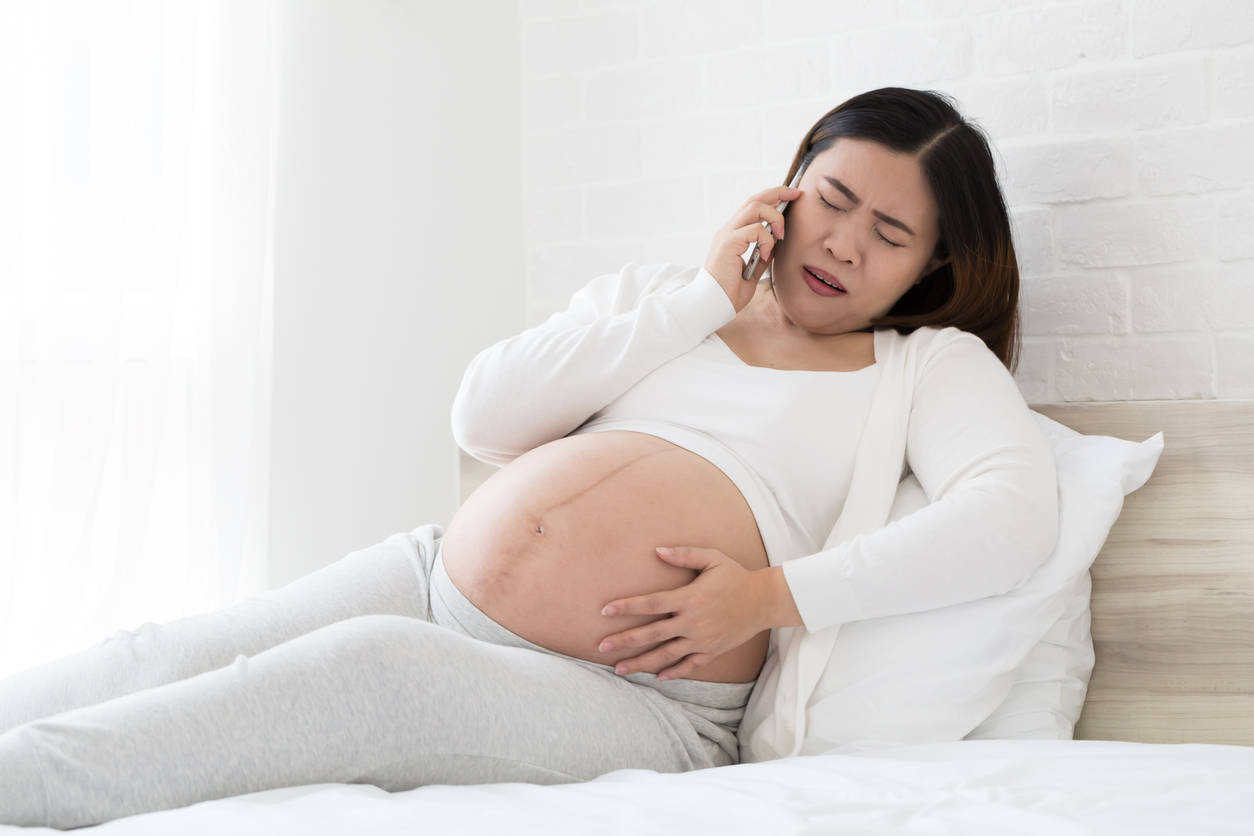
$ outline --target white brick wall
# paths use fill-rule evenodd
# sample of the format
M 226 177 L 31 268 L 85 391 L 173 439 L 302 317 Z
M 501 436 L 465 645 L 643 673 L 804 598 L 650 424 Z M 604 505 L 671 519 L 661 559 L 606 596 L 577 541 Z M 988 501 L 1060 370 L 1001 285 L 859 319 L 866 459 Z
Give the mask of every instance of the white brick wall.
M 575 287 L 630 260 L 702 264 L 712 236 L 749 193 L 781 182 L 802 133 L 825 111 L 858 92 L 890 84 L 948 92 L 990 136 L 1011 215 L 1022 275 L 1024 346 L 1016 379 L 1029 402 L 1195 398 L 1254 398 L 1254 153 L 1254 3 L 1249 0 L 1084 0 L 876 0 L 521 0 L 525 235 L 530 327 L 565 304 Z

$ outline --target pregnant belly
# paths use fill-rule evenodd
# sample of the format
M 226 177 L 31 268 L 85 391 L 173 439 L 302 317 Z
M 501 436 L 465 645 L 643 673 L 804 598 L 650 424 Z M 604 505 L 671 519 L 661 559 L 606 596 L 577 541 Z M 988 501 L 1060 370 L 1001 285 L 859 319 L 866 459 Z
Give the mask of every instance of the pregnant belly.
M 547 649 L 606 665 L 647 652 L 659 643 L 602 652 L 597 646 L 605 636 L 668 617 L 664 614 L 602 616 L 599 610 L 607 601 L 684 586 L 700 574 L 695 570 L 668 564 L 653 552 L 658 545 L 685 545 L 717 548 L 752 571 L 768 566 L 767 554 L 751 509 L 733 482 L 705 458 L 654 435 L 618 430 L 567 436 L 527 452 L 491 475 L 458 509 L 444 533 L 441 555 L 450 580 L 471 602 L 500 625 Z M 755 681 L 767 654 L 770 630 L 763 630 L 745 643 L 717 657 L 691 673 L 688 679 L 721 682 Z M 655 674 L 673 662 L 644 669 Z

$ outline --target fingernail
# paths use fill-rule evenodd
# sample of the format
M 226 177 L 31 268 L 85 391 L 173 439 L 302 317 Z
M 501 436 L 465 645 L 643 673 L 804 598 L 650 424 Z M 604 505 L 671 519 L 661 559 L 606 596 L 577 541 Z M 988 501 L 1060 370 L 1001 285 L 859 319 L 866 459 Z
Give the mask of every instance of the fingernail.
M 613 647 L 611 643 L 607 642 L 603 642 L 600 646 L 600 651 L 605 652 L 611 650 Z
M 616 613 L 616 609 L 612 606 L 608 605 L 602 609 L 602 614 L 608 616 L 612 615 Z
M 618 674 L 626 674 L 627 670 L 626 666 L 622 665 L 615 666 L 615 672 Z

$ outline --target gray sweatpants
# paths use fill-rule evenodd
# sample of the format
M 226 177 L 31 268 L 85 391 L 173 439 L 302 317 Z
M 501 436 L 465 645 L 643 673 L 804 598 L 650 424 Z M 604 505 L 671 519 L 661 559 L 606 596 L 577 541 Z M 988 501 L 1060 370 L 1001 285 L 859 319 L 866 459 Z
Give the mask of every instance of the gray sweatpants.
M 438 556 L 444 528 L 429 524 L 390 537 L 291 583 L 220 610 L 123 631 L 80 651 L 0 679 L 0 823 L 68 828 L 272 788 L 317 783 L 368 783 L 393 792 L 430 784 L 569 783 L 625 768 L 680 772 L 738 763 L 736 732 L 754 683 L 712 683 L 683 679 L 660 682 L 653 673 L 615 674 L 613 668 L 544 649 L 505 629 L 477 609 L 451 583 Z

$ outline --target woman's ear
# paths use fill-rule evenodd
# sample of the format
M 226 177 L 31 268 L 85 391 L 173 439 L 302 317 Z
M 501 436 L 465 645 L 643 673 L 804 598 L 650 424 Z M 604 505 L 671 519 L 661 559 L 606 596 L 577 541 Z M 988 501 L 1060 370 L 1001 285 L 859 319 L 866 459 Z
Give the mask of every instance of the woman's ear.
M 916 280 L 915 285 L 920 284 L 924 279 L 942 266 L 949 263 L 952 260 L 946 255 L 933 255 Z
M 951 262 L 950 256 L 942 251 L 933 255 L 924 269 L 922 275 L 926 276 L 942 266 Z

